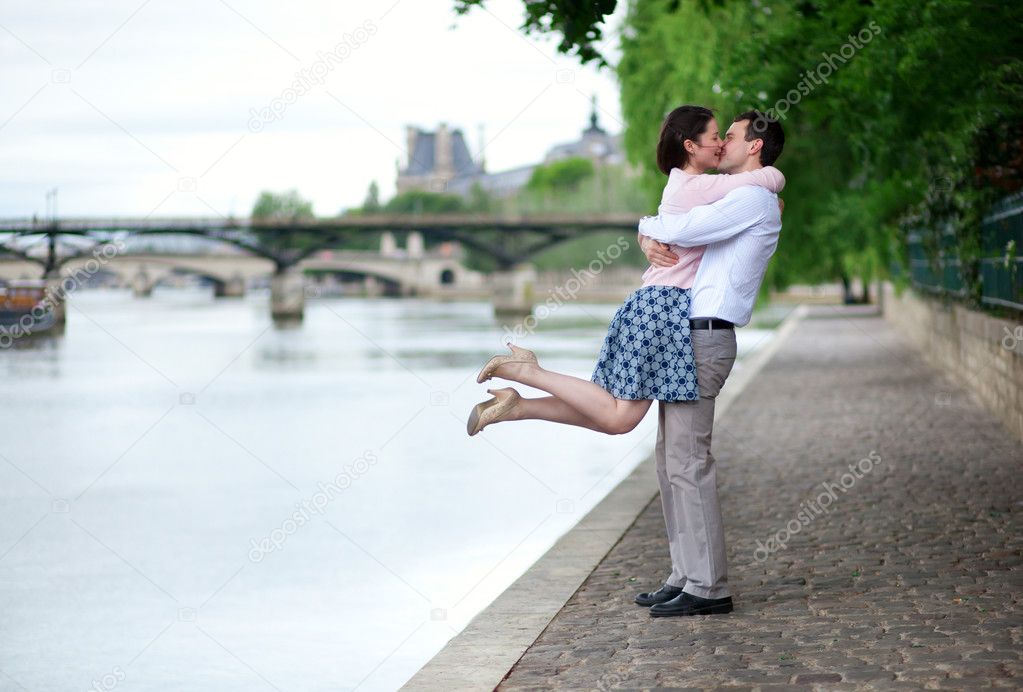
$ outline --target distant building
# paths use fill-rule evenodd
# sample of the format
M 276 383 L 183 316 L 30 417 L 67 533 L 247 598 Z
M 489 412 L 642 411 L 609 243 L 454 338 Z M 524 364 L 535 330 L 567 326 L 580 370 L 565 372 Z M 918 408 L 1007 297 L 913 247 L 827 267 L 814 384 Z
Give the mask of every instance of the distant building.
M 589 158 L 595 166 L 624 164 L 625 160 L 621 134 L 617 135 L 610 135 L 598 125 L 596 101 L 594 97 L 590 118 L 590 126 L 584 130 L 580 139 L 572 142 L 557 145 L 550 149 L 546 155 L 544 162 L 549 163 L 567 158 L 576 157 Z
M 478 185 L 493 196 L 500 197 L 510 196 L 527 184 L 538 164 L 533 164 L 493 173 L 486 172 L 483 162 L 472 159 L 460 129 L 449 131 L 444 123 L 434 132 L 427 132 L 411 126 L 407 128 L 407 145 L 410 158 L 406 166 L 398 171 L 397 193 L 417 189 L 467 196 L 474 185 Z M 588 129 L 583 130 L 580 140 L 555 145 L 547 152 L 542 163 L 546 164 L 572 157 L 583 157 L 591 160 L 597 166 L 625 164 L 621 135 L 609 135 L 598 123 L 596 103 L 594 98 Z
M 461 129 L 448 130 L 447 125 L 442 122 L 435 132 L 427 132 L 411 126 L 406 129 L 408 160 L 404 169 L 399 169 L 396 188 L 399 194 L 411 190 L 424 190 L 436 192 L 444 192 L 453 180 L 477 176 L 483 172 L 483 167 L 475 162 L 470 155 Z

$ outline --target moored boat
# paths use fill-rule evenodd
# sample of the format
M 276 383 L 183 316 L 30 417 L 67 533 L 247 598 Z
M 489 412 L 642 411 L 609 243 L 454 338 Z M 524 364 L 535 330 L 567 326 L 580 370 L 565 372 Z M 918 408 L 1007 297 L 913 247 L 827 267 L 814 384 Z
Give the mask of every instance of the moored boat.
M 18 338 L 51 329 L 56 323 L 55 315 L 51 307 L 44 302 L 46 295 L 46 282 L 42 280 L 12 280 L 5 283 L 0 283 L 0 332 L 10 338 Z

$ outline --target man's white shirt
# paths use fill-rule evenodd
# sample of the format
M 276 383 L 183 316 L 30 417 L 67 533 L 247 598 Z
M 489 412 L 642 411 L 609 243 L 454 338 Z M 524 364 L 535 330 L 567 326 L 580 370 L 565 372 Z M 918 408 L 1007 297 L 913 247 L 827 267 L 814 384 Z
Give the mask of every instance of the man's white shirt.
M 690 313 L 692 317 L 725 319 L 739 326 L 748 324 L 768 263 L 776 248 L 781 227 L 781 216 L 776 195 L 761 186 L 750 185 L 735 189 L 715 203 L 695 207 L 687 213 L 644 217 L 639 224 L 639 233 L 662 242 L 686 247 L 707 246 L 694 280 Z

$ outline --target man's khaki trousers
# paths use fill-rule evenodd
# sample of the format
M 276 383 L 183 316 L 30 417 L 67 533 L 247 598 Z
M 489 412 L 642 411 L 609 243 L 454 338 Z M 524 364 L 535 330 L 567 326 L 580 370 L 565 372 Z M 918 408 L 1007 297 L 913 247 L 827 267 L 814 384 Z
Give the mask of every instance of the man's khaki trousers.
M 717 492 L 715 460 L 711 453 L 715 400 L 731 370 L 736 356 L 735 329 L 716 329 L 691 331 L 696 365 L 700 399 L 696 401 L 669 402 L 659 401 L 659 423 L 656 450 L 656 467 L 673 571 L 665 583 L 698 597 L 715 599 L 729 596 L 724 533 Z

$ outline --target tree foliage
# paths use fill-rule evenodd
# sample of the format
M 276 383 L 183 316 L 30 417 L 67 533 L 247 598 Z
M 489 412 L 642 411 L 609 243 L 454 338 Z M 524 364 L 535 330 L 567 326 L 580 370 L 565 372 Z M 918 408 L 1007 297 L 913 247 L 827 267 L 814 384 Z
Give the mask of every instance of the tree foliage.
M 363 213 L 370 214 L 377 213 L 381 210 L 381 206 L 379 194 L 379 187 L 375 179 L 370 185 L 368 189 L 367 194 L 362 206 Z
M 1023 77 L 1023 12 L 1019 4 L 983 4 L 959 0 L 770 2 L 675 3 L 668 0 L 637 0 L 632 4 L 622 40 L 623 56 L 618 68 L 630 156 L 647 171 L 651 196 L 658 189 L 652 155 L 662 115 L 682 102 L 715 106 L 724 129 L 734 114 L 754 107 L 776 114 L 786 130 L 786 149 L 778 164 L 788 178 L 783 236 L 770 274 L 774 285 L 858 276 L 869 280 L 902 256 L 907 231 L 924 229 L 953 233 L 967 273 L 975 270 L 980 216 L 993 199 L 1018 186 Z
M 312 203 L 301 198 L 296 190 L 292 190 L 282 193 L 262 192 L 258 198 L 251 213 L 252 220 L 271 222 L 287 222 L 314 218 Z
M 578 157 L 572 157 L 534 168 L 526 187 L 529 191 L 541 193 L 556 193 L 577 190 L 581 182 L 594 175 L 594 165 L 589 159 Z
M 315 219 L 312 202 L 301 198 L 296 189 L 281 193 L 264 191 L 259 195 L 250 215 L 256 226 L 252 231 L 254 237 L 259 246 L 278 259 L 278 270 L 294 255 L 314 246 L 320 239 L 320 235 L 312 231 L 295 231 L 288 229 L 288 224 Z M 273 223 L 277 228 L 259 228 L 258 223 Z
M 788 178 L 783 236 L 768 279 L 773 285 L 875 276 L 905 256 L 905 241 L 910 230 L 952 239 L 953 250 L 962 258 L 963 283 L 976 295 L 980 219 L 990 203 L 1023 185 L 1023 55 L 1023 4 L 933 0 L 632 0 L 621 38 L 622 58 L 616 68 L 621 88 L 626 148 L 632 162 L 641 168 L 650 206 L 656 204 L 665 181 L 654 165 L 654 150 L 661 120 L 673 107 L 686 103 L 715 107 L 723 130 L 736 113 L 752 108 L 773 109 L 786 130 L 786 149 L 778 164 Z M 525 31 L 552 31 L 562 34 L 561 51 L 606 65 L 593 45 L 602 37 L 600 26 L 616 2 L 526 1 Z M 457 0 L 459 13 L 484 0 Z
M 399 214 L 424 214 L 457 213 L 465 210 L 465 205 L 462 199 L 455 195 L 417 190 L 409 190 L 394 197 L 385 204 L 383 208 L 384 213 Z
M 582 2 L 575 0 L 525 0 L 525 17 L 521 29 L 527 33 L 559 33 L 562 38 L 557 49 L 563 53 L 577 56 L 582 63 L 594 62 L 605 67 L 608 63 L 594 45 L 603 39 L 602 23 L 614 10 L 618 0 L 589 0 Z M 460 15 L 466 14 L 474 7 L 484 7 L 486 0 L 456 0 L 455 11 Z

